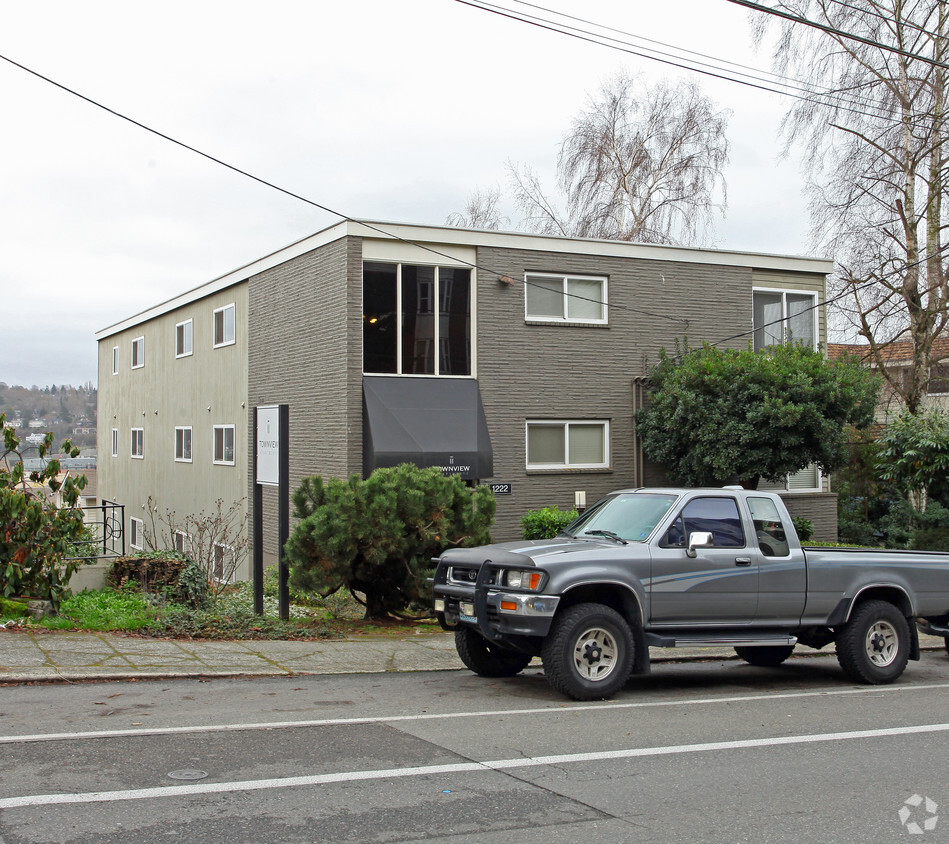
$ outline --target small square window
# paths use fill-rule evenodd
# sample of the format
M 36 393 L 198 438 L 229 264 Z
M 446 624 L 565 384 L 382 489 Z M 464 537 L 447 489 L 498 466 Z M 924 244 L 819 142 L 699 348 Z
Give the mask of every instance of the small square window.
M 192 428 L 189 426 L 175 427 L 175 461 L 180 462 L 192 462 Z
M 193 355 L 193 320 L 189 319 L 176 325 L 175 332 L 175 338 L 176 358 Z
M 129 543 L 132 548 L 142 550 L 144 542 L 144 520 L 134 517 L 130 517 Z
M 119 457 L 119 432 L 117 428 L 113 428 L 111 431 L 111 457 Z
M 607 279 L 602 277 L 568 276 L 541 274 L 526 274 L 525 279 L 525 316 L 527 320 L 536 320 L 578 323 L 605 324 L 607 320 Z
M 234 344 L 236 336 L 236 307 L 233 303 L 213 311 L 213 344 L 214 348 Z
M 224 425 L 222 426 L 214 426 L 214 448 L 213 461 L 216 464 L 227 465 L 235 465 L 234 441 L 235 435 L 235 425 Z
M 140 368 L 144 366 L 144 346 L 145 338 L 143 336 L 133 340 L 131 347 L 131 369 Z
M 143 459 L 144 455 L 144 428 L 133 428 L 131 431 L 131 458 Z

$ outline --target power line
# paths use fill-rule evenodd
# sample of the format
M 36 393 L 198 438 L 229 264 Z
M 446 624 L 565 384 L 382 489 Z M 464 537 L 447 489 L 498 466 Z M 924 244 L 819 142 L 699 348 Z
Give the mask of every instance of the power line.
M 558 34 L 648 60 L 770 93 L 774 93 L 807 102 L 822 98 L 830 101 L 836 109 L 874 119 L 892 119 L 892 110 L 865 98 L 849 96 L 829 88 L 820 91 L 813 84 L 799 80 L 775 82 L 750 74 L 729 72 L 718 66 L 664 53 L 653 49 L 630 44 L 619 39 L 593 32 L 538 16 L 516 11 L 484 0 L 454 0 L 463 5 Z M 861 105 L 871 109 L 873 113 L 860 109 Z M 591 22 L 590 25 L 616 31 Z M 553 15 L 563 14 L 544 9 Z M 759 74 L 775 75 L 757 70 Z
M 887 45 L 866 37 L 844 31 L 830 25 L 815 21 L 778 9 L 765 6 L 752 0 L 726 0 L 734 4 L 818 29 L 832 35 L 845 40 L 852 40 L 885 51 L 890 52 L 934 66 L 949 70 L 949 64 L 898 47 Z

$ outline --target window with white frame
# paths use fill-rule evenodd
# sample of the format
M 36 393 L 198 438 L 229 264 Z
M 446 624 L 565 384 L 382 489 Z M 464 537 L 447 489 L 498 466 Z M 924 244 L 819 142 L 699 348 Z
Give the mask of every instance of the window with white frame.
M 235 435 L 235 425 L 217 425 L 213 427 L 213 460 L 214 464 L 231 465 L 235 465 L 235 453 L 234 449 Z
M 112 374 L 117 375 L 119 371 L 119 346 L 114 346 L 112 350 Z
M 131 517 L 129 527 L 129 543 L 132 548 L 142 550 L 144 541 L 144 520 L 135 517 Z
M 363 368 L 365 373 L 452 376 L 472 375 L 472 294 L 471 269 L 463 268 L 366 261 L 363 266 Z
M 944 363 L 933 364 L 930 368 L 930 378 L 928 384 L 927 392 L 932 395 L 942 395 L 949 394 L 949 363 Z
M 527 320 L 534 320 L 602 324 L 607 323 L 607 278 L 599 277 L 527 273 L 525 277 L 525 316 Z
M 175 331 L 175 340 L 176 358 L 179 358 L 192 355 L 193 351 L 193 320 L 190 319 L 176 324 Z
M 214 543 L 213 550 L 213 571 L 212 576 L 215 581 L 220 582 L 229 582 L 233 577 L 236 566 L 235 564 L 234 549 L 230 546 L 219 543 Z
M 213 312 L 213 348 L 234 344 L 236 340 L 236 307 L 233 303 L 217 309 Z
M 822 490 L 822 474 L 817 464 L 812 464 L 799 471 L 791 474 L 784 479 L 776 483 L 763 480 L 759 481 L 758 490 L 781 492 L 818 492 Z
M 604 420 L 549 420 L 529 420 L 526 424 L 526 464 L 528 469 L 595 468 L 609 468 L 609 422 Z
M 811 348 L 816 348 L 818 340 L 817 317 L 817 292 L 786 290 L 756 289 L 753 294 L 754 351 L 790 342 L 802 344 Z
M 187 532 L 179 530 L 175 530 L 173 536 L 174 550 L 181 553 L 186 554 L 190 553 L 191 547 L 191 537 Z
M 111 457 L 119 457 L 119 432 L 117 428 L 111 428 Z
M 144 455 L 144 428 L 131 428 L 131 458 L 143 459 Z
M 192 426 L 180 426 L 175 428 L 175 461 L 180 462 L 192 462 Z
M 131 369 L 140 368 L 144 366 L 144 349 L 145 339 L 143 335 L 133 340 L 131 346 Z

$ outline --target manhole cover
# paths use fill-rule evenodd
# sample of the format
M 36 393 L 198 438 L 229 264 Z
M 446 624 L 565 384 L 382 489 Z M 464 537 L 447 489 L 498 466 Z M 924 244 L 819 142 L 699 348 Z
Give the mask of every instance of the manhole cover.
M 178 770 L 169 773 L 168 777 L 175 780 L 199 780 L 207 777 L 209 773 L 198 770 Z

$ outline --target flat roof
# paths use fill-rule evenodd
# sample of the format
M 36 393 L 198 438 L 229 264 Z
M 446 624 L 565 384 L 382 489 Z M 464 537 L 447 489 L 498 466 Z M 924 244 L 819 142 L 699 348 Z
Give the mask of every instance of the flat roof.
M 833 271 L 834 265 L 831 259 L 762 253 L 587 238 L 577 238 L 525 233 L 364 220 L 343 220 L 302 239 L 96 332 L 95 337 L 100 340 L 199 300 L 343 237 L 354 236 L 369 239 L 400 241 L 431 251 L 433 263 L 439 258 L 438 245 L 475 247 L 488 246 L 502 248 L 677 262 L 749 267 L 759 269 L 826 275 Z M 502 273 L 505 268 L 477 268 Z

